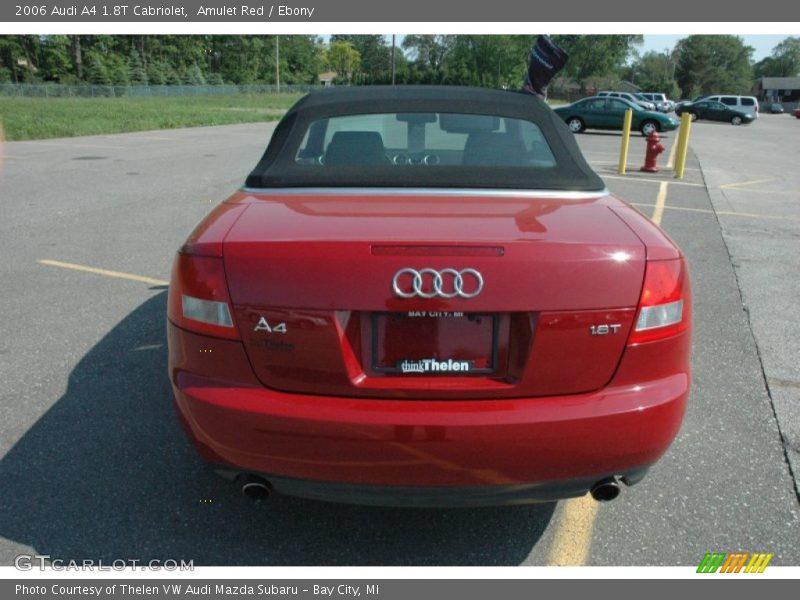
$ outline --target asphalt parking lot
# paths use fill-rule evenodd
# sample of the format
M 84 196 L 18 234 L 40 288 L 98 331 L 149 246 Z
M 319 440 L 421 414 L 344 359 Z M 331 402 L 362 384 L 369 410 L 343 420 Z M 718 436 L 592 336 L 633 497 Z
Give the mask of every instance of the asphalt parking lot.
M 786 115 L 763 115 L 753 126 L 695 123 L 685 180 L 675 181 L 669 168 L 651 176 L 637 172 L 645 154 L 643 138 L 632 136 L 629 176 L 616 176 L 619 133 L 586 133 L 577 137 L 583 151 L 611 189 L 661 224 L 687 253 L 694 285 L 694 388 L 679 439 L 644 481 L 607 505 L 584 499 L 532 506 L 449 510 L 364 508 L 277 497 L 255 506 L 204 467 L 182 435 L 173 413 L 166 374 L 165 291 L 173 254 L 195 223 L 216 203 L 238 187 L 261 154 L 274 124 L 240 125 L 6 144 L 0 184 L 0 308 L 0 564 L 11 564 L 18 553 L 37 553 L 63 559 L 185 559 L 200 565 L 514 565 L 518 564 L 697 565 L 706 552 L 772 552 L 774 565 L 800 565 L 800 505 L 797 494 L 800 471 L 800 326 L 793 310 L 800 295 L 800 177 L 798 166 L 800 122 Z M 669 162 L 675 134 L 667 134 L 660 166 Z

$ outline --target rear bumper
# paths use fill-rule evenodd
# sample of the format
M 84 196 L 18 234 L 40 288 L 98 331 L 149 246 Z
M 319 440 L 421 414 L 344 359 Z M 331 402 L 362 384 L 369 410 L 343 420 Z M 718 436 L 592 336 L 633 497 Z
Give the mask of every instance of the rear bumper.
M 196 336 L 169 324 L 170 372 L 176 406 L 187 433 L 205 459 L 237 471 L 264 474 L 277 490 L 301 496 L 358 503 L 429 505 L 487 504 L 551 500 L 584 494 L 599 479 L 615 475 L 637 480 L 665 452 L 680 427 L 689 390 L 689 366 L 676 372 L 663 369 L 647 381 L 631 383 L 629 370 L 622 364 L 612 384 L 597 392 L 575 395 L 493 400 L 375 400 L 285 393 L 262 387 L 253 376 L 241 343 Z M 674 342 L 688 349 L 688 338 Z M 637 357 L 627 359 L 635 372 Z M 198 367 L 198 360 L 210 361 Z
M 273 491 L 281 494 L 331 502 L 362 505 L 409 507 L 469 507 L 552 502 L 567 498 L 583 496 L 602 478 L 598 477 L 512 485 L 454 486 L 402 486 L 359 484 L 304 480 L 282 477 L 264 473 L 258 473 L 269 485 Z M 643 479 L 649 469 L 645 467 L 617 474 L 626 485 L 633 485 Z M 236 480 L 240 473 L 222 468 L 216 472 L 228 479 Z

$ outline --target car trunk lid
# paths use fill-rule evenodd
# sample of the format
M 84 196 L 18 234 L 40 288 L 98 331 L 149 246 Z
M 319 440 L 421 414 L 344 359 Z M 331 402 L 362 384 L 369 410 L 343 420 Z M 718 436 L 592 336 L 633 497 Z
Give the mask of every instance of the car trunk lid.
M 633 233 L 598 197 L 569 198 L 501 193 L 466 194 L 435 192 L 421 194 L 379 192 L 373 194 L 267 194 L 237 199 L 249 205 L 224 240 L 224 261 L 236 319 L 254 370 L 265 385 L 288 391 L 353 396 L 394 397 L 507 397 L 579 392 L 599 388 L 611 378 L 623 351 L 641 289 L 645 257 L 644 246 Z M 457 276 L 462 278 L 461 295 L 455 290 Z M 414 277 L 419 277 L 419 294 L 414 289 Z

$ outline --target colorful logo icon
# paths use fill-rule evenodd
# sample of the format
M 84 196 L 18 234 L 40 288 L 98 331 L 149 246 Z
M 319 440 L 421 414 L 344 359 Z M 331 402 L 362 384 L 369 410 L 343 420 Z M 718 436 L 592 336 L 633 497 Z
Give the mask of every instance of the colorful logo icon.
M 696 573 L 737 573 L 741 572 L 746 573 L 763 573 L 773 556 L 773 553 L 748 553 L 706 553 L 703 559 L 697 569 Z

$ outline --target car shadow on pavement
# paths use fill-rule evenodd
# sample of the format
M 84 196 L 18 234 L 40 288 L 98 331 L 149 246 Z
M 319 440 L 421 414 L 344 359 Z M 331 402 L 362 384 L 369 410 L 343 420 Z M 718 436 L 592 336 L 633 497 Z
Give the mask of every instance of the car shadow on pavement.
M 261 504 L 253 504 L 199 460 L 180 429 L 173 409 L 166 367 L 167 355 L 165 329 L 166 295 L 164 291 L 145 302 L 114 327 L 72 370 L 64 395 L 29 430 L 0 462 L 0 536 L 61 561 L 93 559 L 109 564 L 115 560 L 190 560 L 198 565 L 511 565 L 523 562 L 546 529 L 556 504 L 474 509 L 395 509 L 349 506 L 275 496 Z

